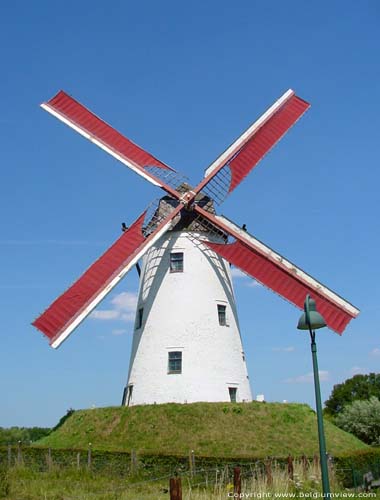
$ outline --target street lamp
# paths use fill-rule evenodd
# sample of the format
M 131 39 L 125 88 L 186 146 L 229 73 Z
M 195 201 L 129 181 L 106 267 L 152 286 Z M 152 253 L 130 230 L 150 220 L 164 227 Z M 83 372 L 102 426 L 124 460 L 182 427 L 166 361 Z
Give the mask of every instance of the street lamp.
M 297 328 L 301 330 L 309 330 L 311 341 L 311 347 L 313 366 L 315 394 L 318 429 L 320 460 L 322 480 L 323 498 L 330 498 L 330 491 L 326 449 L 323 420 L 320 390 L 319 373 L 317 359 L 317 348 L 315 340 L 315 330 L 326 326 L 325 320 L 322 316 L 316 309 L 316 302 L 308 294 L 304 303 L 304 312 L 299 320 Z

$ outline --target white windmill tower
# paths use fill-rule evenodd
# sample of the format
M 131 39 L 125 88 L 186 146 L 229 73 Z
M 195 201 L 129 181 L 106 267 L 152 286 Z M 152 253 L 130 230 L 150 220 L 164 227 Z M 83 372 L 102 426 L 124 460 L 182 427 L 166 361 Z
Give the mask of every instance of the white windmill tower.
M 184 182 L 175 171 L 127 139 L 79 103 L 62 91 L 41 106 L 46 110 L 109 153 L 140 175 L 165 191 L 167 195 L 153 206 L 153 212 L 145 211 L 96 262 L 32 324 L 49 337 L 52 347 L 57 348 L 142 257 L 143 262 L 128 382 L 123 397 L 123 404 L 208 401 L 237 401 L 252 400 L 237 318 L 230 269 L 231 263 L 301 309 L 307 293 L 316 300 L 318 309 L 331 329 L 341 334 L 351 318 L 357 317 L 359 310 L 226 218 L 215 214 L 215 207 L 237 186 L 307 109 L 309 105 L 289 90 L 254 123 L 207 169 L 203 180 L 194 188 Z
M 238 323 L 229 263 L 206 246 L 204 242 L 226 243 L 227 235 L 210 227 L 198 219 L 196 213 L 186 213 L 174 224 L 172 228 L 149 249 L 143 261 L 128 381 L 123 398 L 125 404 L 210 401 L 248 401 L 252 399 Z M 198 196 L 195 201 L 213 214 L 213 206 L 208 197 Z M 163 198 L 159 203 L 158 212 L 167 210 L 168 199 Z M 179 190 L 188 190 L 183 184 Z

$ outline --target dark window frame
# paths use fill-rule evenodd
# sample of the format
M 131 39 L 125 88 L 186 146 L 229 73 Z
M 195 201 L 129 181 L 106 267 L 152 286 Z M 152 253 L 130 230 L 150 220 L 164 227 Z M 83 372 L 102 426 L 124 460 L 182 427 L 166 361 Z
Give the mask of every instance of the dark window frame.
M 217 304 L 218 320 L 220 326 L 227 326 L 227 306 L 224 304 Z
M 228 387 L 230 399 L 230 402 L 235 403 L 237 402 L 237 387 Z
M 181 374 L 182 372 L 182 351 L 169 351 L 168 354 L 168 374 Z
M 127 400 L 127 406 L 131 406 L 130 405 L 132 401 L 133 388 L 134 388 L 133 384 L 129 384 L 131 385 L 128 385 Z
M 171 274 L 172 273 L 177 273 L 184 272 L 184 252 L 171 252 L 170 255 L 170 265 L 169 265 Z
M 144 308 L 142 307 L 138 309 L 136 321 L 136 329 L 140 329 L 142 327 L 143 321 L 143 314 Z

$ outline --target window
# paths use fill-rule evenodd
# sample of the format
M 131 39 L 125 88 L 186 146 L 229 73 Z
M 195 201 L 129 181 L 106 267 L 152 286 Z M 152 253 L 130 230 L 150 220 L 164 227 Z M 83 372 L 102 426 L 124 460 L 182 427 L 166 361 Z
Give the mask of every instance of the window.
M 130 406 L 132 403 L 132 401 L 133 385 L 131 384 L 127 386 L 126 385 L 123 391 L 122 404 L 122 406 Z
M 183 272 L 183 264 L 184 256 L 183 252 L 174 252 L 170 254 L 170 272 Z
M 130 406 L 132 398 L 133 389 L 133 385 L 129 385 L 128 387 L 127 402 L 127 406 Z
M 174 373 L 178 374 L 182 372 L 182 353 L 183 352 L 179 351 L 168 352 L 168 373 Z
M 227 325 L 226 316 L 226 306 L 224 305 L 218 304 L 217 307 L 219 324 L 222 326 L 226 326 Z
M 136 329 L 138 329 L 142 327 L 143 315 L 143 308 L 139 308 L 136 320 Z
M 237 388 L 235 387 L 229 387 L 228 389 L 229 391 L 230 401 L 234 403 L 236 403 L 237 399 Z

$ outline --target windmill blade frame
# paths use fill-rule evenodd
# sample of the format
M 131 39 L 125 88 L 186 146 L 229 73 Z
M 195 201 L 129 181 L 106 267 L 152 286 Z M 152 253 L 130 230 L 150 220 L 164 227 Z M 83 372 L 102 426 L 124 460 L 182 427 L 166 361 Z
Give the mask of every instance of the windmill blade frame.
M 176 180 L 176 171 L 131 141 L 79 102 L 62 90 L 48 101 L 41 104 L 41 107 L 93 143 L 117 159 L 136 173 L 154 185 L 159 187 L 177 199 L 181 198 L 180 195 L 167 181 L 173 177 L 174 183 L 178 185 L 180 181 Z M 159 177 L 160 173 L 164 178 L 166 177 L 166 182 Z
M 164 190 L 174 203 L 158 224 L 151 220 L 143 235 L 142 226 L 146 211 L 133 224 L 91 267 L 32 324 L 39 329 L 50 339 L 53 347 L 59 346 L 157 240 L 171 227 L 172 221 L 179 212 L 197 213 L 219 231 L 233 236 L 236 240 L 233 244 L 210 243 L 209 247 L 247 273 L 301 309 L 307 292 L 317 298 L 318 306 L 328 325 L 334 330 L 341 334 L 350 320 L 358 314 L 359 310 L 252 236 L 247 234 L 226 218 L 214 215 L 197 204 L 197 195 L 204 194 L 218 204 L 236 188 L 267 153 L 309 108 L 310 104 L 297 96 L 290 88 L 224 152 L 206 169 L 204 179 L 193 189 L 174 170 L 125 137 L 76 100 L 61 90 L 41 107 L 116 158 L 148 181 Z
M 158 223 L 148 236 L 143 236 L 143 224 L 146 217 L 146 210 L 102 256 L 90 266 L 80 278 L 76 281 L 43 312 L 32 324 L 50 339 L 50 345 L 56 349 L 79 325 L 120 281 L 138 261 L 170 227 L 172 220 L 183 207 L 179 204 L 171 213 Z
M 302 310 L 306 295 L 310 294 L 317 302 L 318 311 L 322 314 L 328 326 L 338 334 L 342 334 L 349 321 L 359 315 L 359 310 L 347 301 L 276 252 L 225 217 L 221 216 L 214 216 L 196 205 L 196 211 L 220 230 L 235 238 L 236 242 L 225 244 L 206 242 L 207 246 L 241 270 L 297 307 Z
M 230 194 L 262 159 L 309 108 L 310 104 L 297 96 L 293 90 L 289 89 L 257 120 L 226 149 L 205 171 L 204 178 L 194 190 L 195 194 L 202 190 L 219 204 Z

